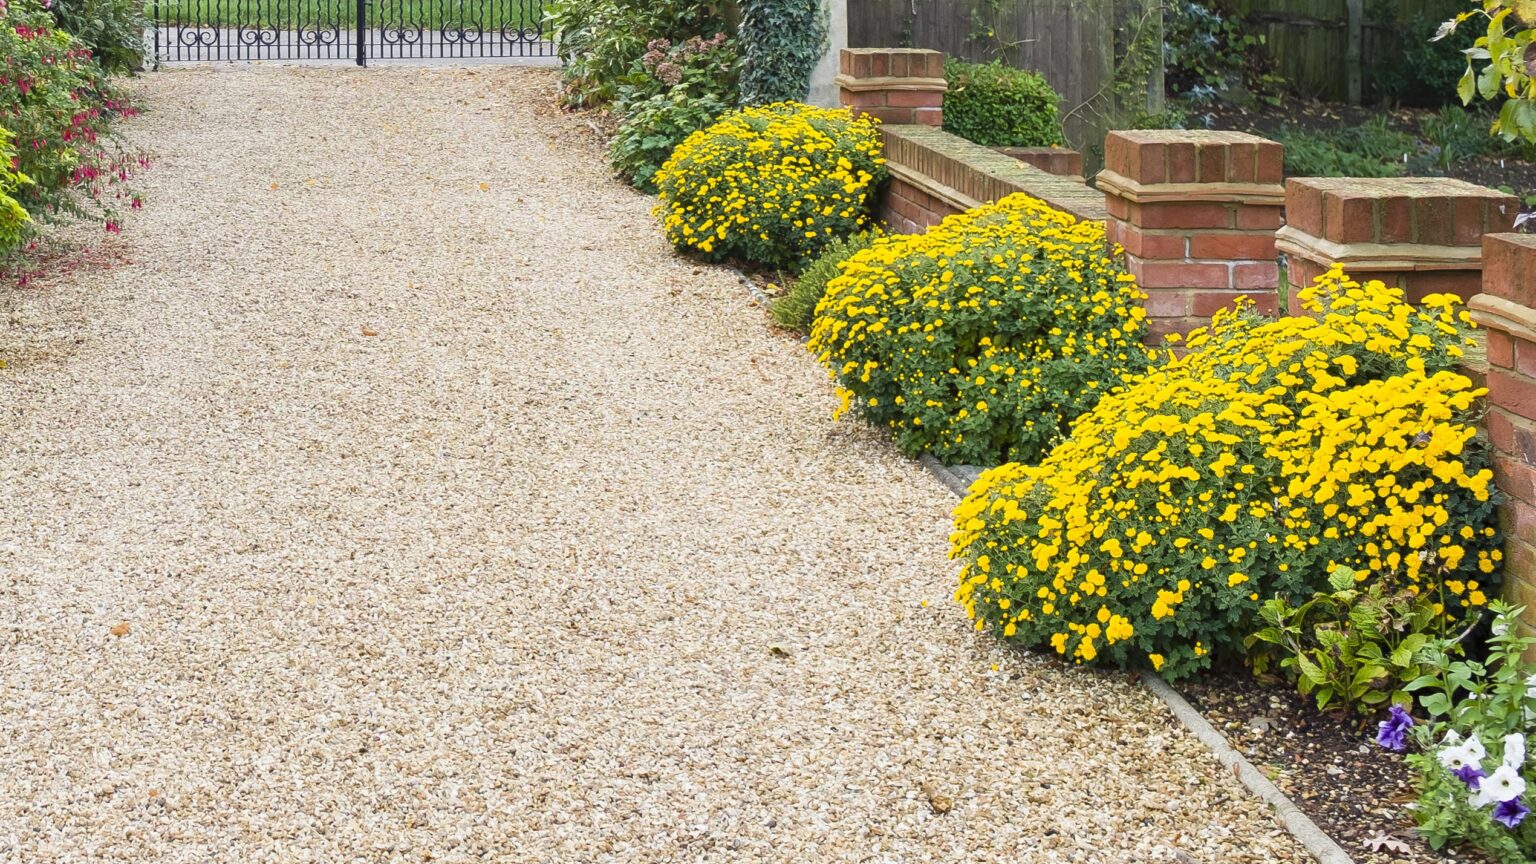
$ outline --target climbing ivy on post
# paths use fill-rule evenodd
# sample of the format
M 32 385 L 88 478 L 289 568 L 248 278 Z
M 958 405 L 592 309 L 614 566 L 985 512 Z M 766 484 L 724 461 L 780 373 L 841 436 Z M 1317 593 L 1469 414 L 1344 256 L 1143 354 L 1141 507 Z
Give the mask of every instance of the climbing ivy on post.
M 821 0 L 742 0 L 738 37 L 744 49 L 740 78 L 741 102 L 746 105 L 760 105 L 783 101 L 800 101 L 806 98 L 812 72 L 825 49 L 827 38 L 827 23 Z

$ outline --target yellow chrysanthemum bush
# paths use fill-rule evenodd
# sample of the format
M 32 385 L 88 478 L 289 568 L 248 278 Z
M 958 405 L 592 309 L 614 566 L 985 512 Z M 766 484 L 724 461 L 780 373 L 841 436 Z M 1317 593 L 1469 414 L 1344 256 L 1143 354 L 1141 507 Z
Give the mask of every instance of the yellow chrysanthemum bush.
M 875 192 L 886 174 L 876 122 L 844 110 L 823 109 L 797 103 L 777 103 L 733 112 L 681 142 L 654 178 L 660 194 L 656 210 L 668 239 L 678 248 L 716 261 L 735 257 L 770 267 L 799 269 L 835 240 L 856 233 L 871 223 Z
M 1083 222 L 1022 194 L 948 218 L 926 234 L 885 237 L 844 262 L 818 306 L 808 345 L 837 383 L 844 410 L 853 404 L 870 422 L 892 429 L 899 447 L 911 456 L 926 450 L 948 464 L 997 464 L 1006 460 L 1036 462 L 1072 421 L 1128 375 L 1146 368 L 1144 294 L 1107 251 L 1102 223 Z
M 1005 465 L 983 474 L 956 512 L 951 556 L 964 560 L 957 596 L 978 626 L 1026 646 L 1047 646 L 1076 661 L 1152 666 L 1171 680 L 1208 665 L 1213 653 L 1232 652 L 1257 625 L 1260 602 L 1271 595 L 1303 600 L 1324 589 L 1335 566 L 1441 599 L 1440 614 L 1458 615 L 1493 596 L 1501 561 L 1486 448 L 1475 439 L 1476 401 L 1484 392 L 1455 370 L 1470 319 L 1450 296 L 1430 297 L 1416 309 L 1383 283 L 1356 284 L 1336 268 L 1301 295 L 1316 317 L 1263 318 L 1246 309 L 1219 313 L 1210 328 L 1190 334 L 1188 349 L 1098 403 L 1040 466 Z

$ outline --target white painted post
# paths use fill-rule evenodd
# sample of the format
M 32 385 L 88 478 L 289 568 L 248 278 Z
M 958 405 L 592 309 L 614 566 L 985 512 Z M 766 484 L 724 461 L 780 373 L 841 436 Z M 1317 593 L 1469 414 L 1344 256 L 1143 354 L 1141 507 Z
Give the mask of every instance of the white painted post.
M 828 38 L 825 52 L 813 71 L 807 100 L 809 104 L 825 107 L 839 107 L 839 88 L 834 81 L 839 72 L 841 49 L 848 47 L 848 26 L 847 5 L 850 0 L 823 0 L 823 6 L 826 17 Z

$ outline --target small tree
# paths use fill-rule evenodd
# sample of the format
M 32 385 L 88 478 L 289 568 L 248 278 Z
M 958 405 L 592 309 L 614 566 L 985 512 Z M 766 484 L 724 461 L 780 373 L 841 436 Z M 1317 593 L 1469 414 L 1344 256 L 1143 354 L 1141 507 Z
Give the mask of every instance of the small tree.
M 1510 141 L 1520 138 L 1536 142 L 1536 43 L 1536 4 L 1528 0 L 1483 0 L 1483 8 L 1463 12 L 1442 24 L 1432 40 L 1437 41 L 1446 37 L 1467 21 L 1480 17 L 1487 20 L 1487 29 L 1466 52 L 1467 68 L 1456 87 L 1463 104 L 1470 104 L 1477 98 L 1491 102 L 1497 101 L 1502 93 L 1504 102 L 1490 132 Z M 1478 69 L 1479 61 L 1487 63 Z

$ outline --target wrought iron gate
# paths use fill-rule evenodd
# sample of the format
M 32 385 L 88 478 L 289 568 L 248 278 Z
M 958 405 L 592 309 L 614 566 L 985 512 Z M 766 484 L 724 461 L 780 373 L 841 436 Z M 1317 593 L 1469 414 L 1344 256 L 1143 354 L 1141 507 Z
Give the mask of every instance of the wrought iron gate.
M 158 62 L 239 61 L 245 60 L 340 61 L 365 65 L 370 60 L 401 60 L 522 57 L 554 57 L 554 44 L 545 35 L 542 0 L 153 0 L 155 55 Z

